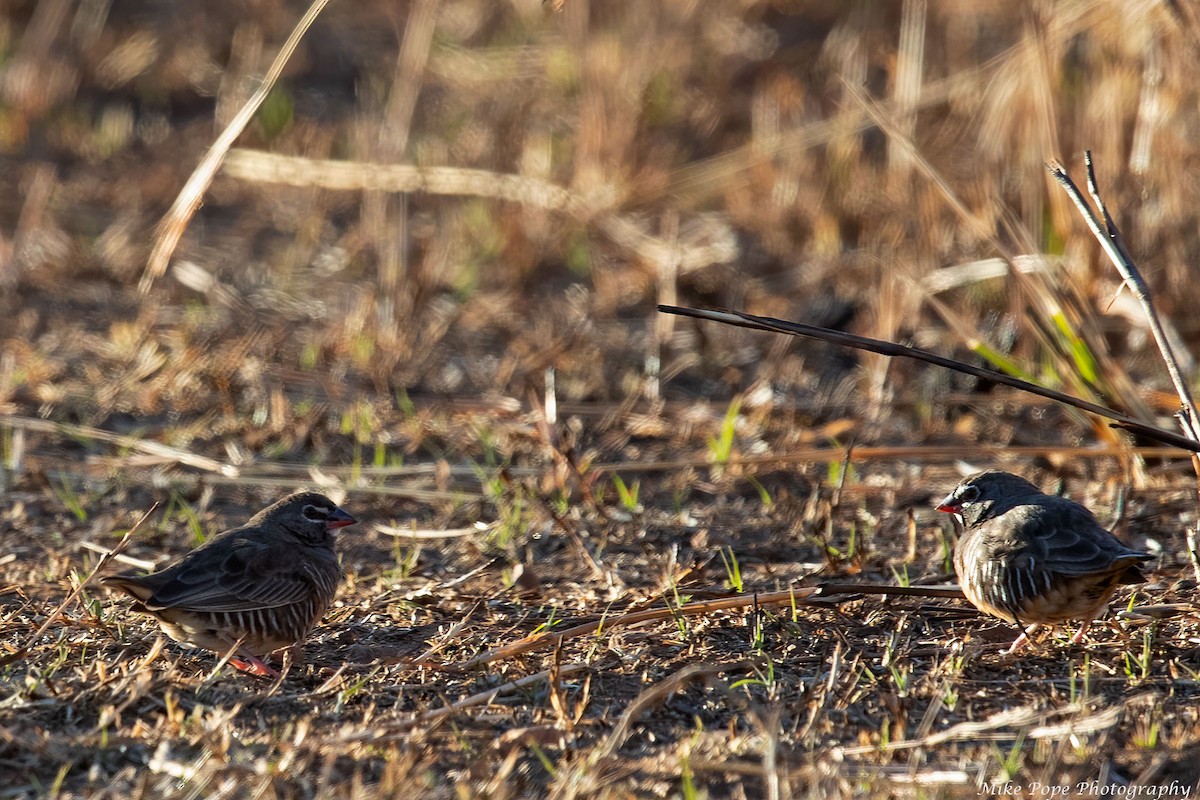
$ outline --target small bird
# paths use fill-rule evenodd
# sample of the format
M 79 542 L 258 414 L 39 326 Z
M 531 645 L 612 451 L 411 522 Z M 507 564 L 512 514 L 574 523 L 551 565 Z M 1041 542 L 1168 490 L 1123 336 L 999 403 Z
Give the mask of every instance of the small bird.
M 1024 630 L 1004 653 L 1016 653 L 1041 626 L 1079 619 L 1083 623 L 1071 641 L 1079 645 L 1091 621 L 1102 614 L 1118 585 L 1145 582 L 1137 564 L 1153 559 L 1149 554 L 1129 548 L 1104 528 L 1087 508 L 1067 498 L 1045 494 L 1027 480 L 1007 472 L 992 470 L 970 475 L 937 505 L 937 510 L 954 514 L 965 527 L 955 552 L 955 568 L 963 593 L 980 611 L 1023 626 Z
M 357 522 L 327 497 L 313 492 L 297 492 L 258 512 L 245 525 L 219 534 L 158 572 L 142 576 L 122 575 L 104 577 L 101 583 L 123 591 L 135 599 L 133 610 L 154 617 L 168 637 L 189 646 L 223 653 L 234 650 L 229 663 L 252 674 L 277 678 L 279 673 L 259 658 L 303 641 L 331 603 L 342 574 L 334 548 L 334 530 Z

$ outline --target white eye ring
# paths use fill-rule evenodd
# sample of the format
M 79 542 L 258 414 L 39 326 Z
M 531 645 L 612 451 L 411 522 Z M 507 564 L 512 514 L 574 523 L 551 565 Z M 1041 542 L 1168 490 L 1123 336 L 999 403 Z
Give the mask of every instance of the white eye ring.
M 978 499 L 979 495 L 979 490 L 977 486 L 972 485 L 968 485 L 963 487 L 958 493 L 958 499 L 964 503 L 970 503 Z
M 302 509 L 302 515 L 308 520 L 314 522 L 326 522 L 329 516 L 329 511 L 325 509 L 315 506 L 306 504 Z

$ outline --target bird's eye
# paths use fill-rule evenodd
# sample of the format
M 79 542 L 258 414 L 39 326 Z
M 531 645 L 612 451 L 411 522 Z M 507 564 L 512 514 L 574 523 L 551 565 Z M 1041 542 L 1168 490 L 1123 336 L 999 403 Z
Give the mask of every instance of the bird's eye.
M 969 485 L 962 487 L 958 494 L 958 499 L 964 503 L 971 503 L 978 499 L 979 495 L 979 490 L 977 486 L 973 485 Z
M 330 513 L 327 509 L 307 504 L 302 509 L 302 515 L 308 520 L 314 522 L 323 522 L 327 521 Z

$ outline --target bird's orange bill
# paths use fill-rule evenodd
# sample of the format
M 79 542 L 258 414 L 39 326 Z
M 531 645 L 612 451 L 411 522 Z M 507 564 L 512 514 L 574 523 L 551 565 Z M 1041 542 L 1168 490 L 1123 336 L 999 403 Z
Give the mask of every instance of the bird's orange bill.
M 962 512 L 962 505 L 954 499 L 953 494 L 945 498 L 935 507 L 937 511 L 956 514 Z
M 340 508 L 335 508 L 330 514 L 326 522 L 326 527 L 331 530 L 356 524 L 357 520 L 352 516 Z

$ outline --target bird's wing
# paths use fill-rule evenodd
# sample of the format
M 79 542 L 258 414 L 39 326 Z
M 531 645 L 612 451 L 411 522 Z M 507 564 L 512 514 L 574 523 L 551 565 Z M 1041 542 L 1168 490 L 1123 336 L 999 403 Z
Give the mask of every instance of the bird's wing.
M 333 572 L 332 583 L 336 584 L 336 562 L 330 553 L 330 563 L 323 571 L 311 552 L 298 552 L 295 542 L 233 536 L 223 537 L 219 547 L 205 546 L 194 551 L 177 564 L 153 575 L 153 593 L 142 601 L 148 610 L 177 609 L 206 612 L 233 612 L 285 606 L 306 600 L 322 585 L 331 582 L 325 572 Z
M 1023 507 L 1017 536 L 1027 543 L 1025 552 L 1037 561 L 1044 570 L 1067 577 L 1100 574 L 1120 571 L 1149 558 L 1147 554 L 1129 548 L 1104 528 L 1086 508 L 1061 498 L 1052 498 L 1055 502 Z

